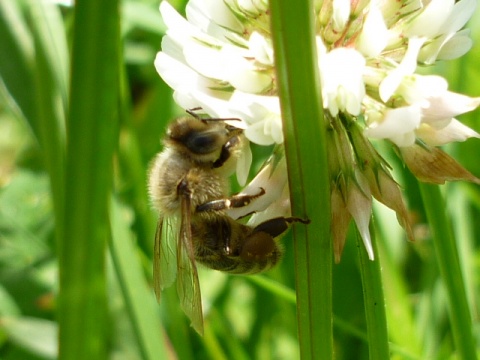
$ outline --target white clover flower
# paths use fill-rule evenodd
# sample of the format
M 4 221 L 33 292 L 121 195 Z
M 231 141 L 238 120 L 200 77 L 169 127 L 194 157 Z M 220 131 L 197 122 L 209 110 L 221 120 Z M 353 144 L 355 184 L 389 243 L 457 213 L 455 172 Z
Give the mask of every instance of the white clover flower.
M 475 178 L 452 174 L 459 169 L 439 149 L 418 157 L 414 154 L 430 147 L 480 136 L 477 132 L 460 123 L 455 116 L 476 109 L 480 104 L 480 99 L 450 92 L 447 81 L 439 76 L 417 74 L 418 64 L 432 64 L 438 59 L 452 59 L 463 55 L 472 45 L 468 30 L 462 29 L 475 10 L 476 0 L 414 0 L 403 2 L 392 0 L 334 0 L 324 2 L 315 1 L 317 51 L 325 118 L 332 126 L 336 138 L 330 151 L 336 156 L 349 159 L 347 168 L 338 168 L 334 161 L 329 162 L 331 173 L 340 175 L 332 186 L 333 230 L 335 256 L 339 258 L 346 234 L 344 227 L 353 218 L 364 241 L 369 257 L 373 258 L 369 237 L 368 226 L 371 213 L 371 195 L 396 211 L 400 222 L 411 236 L 405 209 L 398 187 L 388 171 L 389 167 L 369 144 L 369 139 L 384 139 L 399 147 L 406 163 L 419 178 L 434 182 L 460 178 Z M 283 133 L 271 34 L 268 0 L 190 0 L 186 9 L 186 19 L 180 16 L 166 0 L 160 4 L 160 10 L 168 30 L 155 61 L 155 66 L 159 74 L 174 91 L 174 100 L 185 109 L 199 107 L 210 116 L 224 118 L 240 118 L 230 124 L 242 128 L 249 141 L 261 145 L 283 145 Z M 432 156 L 449 165 L 448 175 L 423 173 L 425 165 L 413 164 L 415 159 L 432 161 Z M 289 193 L 283 189 L 273 198 L 267 196 L 263 215 L 275 212 L 275 207 L 281 207 Z M 237 177 L 245 180 L 251 161 L 251 154 L 246 148 L 237 170 Z M 356 136 L 349 139 L 338 135 L 354 125 Z M 287 183 L 285 172 L 275 176 L 275 183 Z M 275 186 L 264 179 L 266 187 Z
M 268 3 L 264 1 L 247 1 L 195 0 L 188 3 L 186 21 L 164 0 L 160 8 L 168 30 L 162 44 L 163 52 L 159 53 L 155 62 L 158 72 L 175 91 L 175 99 L 183 107 L 201 107 L 211 110 L 215 116 L 229 116 L 231 112 L 240 109 L 232 109 L 229 103 L 237 92 L 275 98 L 275 78 L 273 66 L 273 48 L 268 33 Z M 388 101 L 399 96 L 404 102 L 401 106 L 418 106 L 417 101 L 413 101 L 405 91 L 419 61 L 435 46 L 435 57 L 449 41 L 444 39 L 442 45 L 438 45 L 438 37 L 446 34 L 452 40 L 471 15 L 475 4 L 474 0 L 462 0 L 456 4 L 452 1 L 435 0 L 412 11 L 411 4 L 406 21 L 397 13 L 398 21 L 388 24 L 383 17 L 396 17 L 389 12 L 397 6 L 393 1 L 370 2 L 361 15 L 365 20 L 357 38 L 353 40 L 345 39 L 343 45 L 325 45 L 325 32 L 320 31 L 317 38 L 324 105 L 334 117 L 341 111 L 356 116 L 360 114 L 367 98 L 364 87 L 369 81 L 368 77 L 374 72 L 380 77 L 376 88 L 377 94 L 385 105 L 393 110 L 398 107 Z M 283 137 L 279 135 L 279 110 L 275 109 L 270 116 L 263 113 L 260 121 L 251 120 L 245 125 L 247 137 L 252 141 L 264 145 L 281 142 Z M 337 30 L 347 27 L 351 10 L 349 1 L 337 0 L 332 2 L 332 27 Z M 419 129 L 416 113 L 411 111 L 412 121 L 397 121 L 398 134 L 387 137 L 368 130 L 372 137 L 392 139 L 412 131 L 409 124 L 415 123 Z M 396 49 L 386 46 L 389 32 L 405 39 Z M 205 105 L 205 93 L 214 102 L 214 106 Z M 460 37 L 466 39 L 465 33 L 461 32 Z M 383 122 L 392 122 L 390 117 Z M 328 22 L 323 30 L 329 29 Z M 383 113 L 391 115 L 391 110 Z
M 365 66 L 366 60 L 357 50 L 349 48 L 337 48 L 327 53 L 321 39 L 317 36 L 317 46 L 319 49 L 319 64 L 321 76 L 322 94 L 324 108 L 329 110 L 332 116 L 336 116 L 339 111 L 347 112 L 353 115 L 359 115 L 361 110 L 361 103 L 365 95 L 365 86 L 362 78 L 363 70 Z

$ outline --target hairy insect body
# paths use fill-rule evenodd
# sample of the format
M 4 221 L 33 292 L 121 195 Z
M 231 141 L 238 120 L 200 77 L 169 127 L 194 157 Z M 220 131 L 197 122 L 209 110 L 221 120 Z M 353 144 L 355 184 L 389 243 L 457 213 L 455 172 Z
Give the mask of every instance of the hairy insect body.
M 205 157 L 198 160 L 194 154 L 179 148 L 179 144 L 172 144 L 172 140 L 166 140 L 167 148 L 156 157 L 150 175 L 150 192 L 155 205 L 163 216 L 183 216 L 181 203 L 188 195 L 190 215 L 191 238 L 195 259 L 203 265 L 216 270 L 238 274 L 251 274 L 267 270 L 280 261 L 283 251 L 279 244 L 269 235 L 263 236 L 254 232 L 254 228 L 249 227 L 234 220 L 226 215 L 224 210 L 212 210 L 196 211 L 199 206 L 215 200 L 227 198 L 228 188 L 228 179 L 226 175 L 229 171 L 226 164 L 217 168 L 213 167 L 214 160 L 206 161 Z M 220 151 L 212 159 L 220 157 Z M 250 246 L 244 247 L 251 242 Z
M 150 195 L 156 208 L 161 212 L 162 216 L 169 216 L 174 215 L 181 216 L 181 205 L 184 195 L 177 190 L 181 181 L 187 182 L 191 200 L 191 212 L 194 214 L 198 205 L 203 204 L 214 199 L 220 199 L 226 195 L 228 188 L 228 183 L 227 178 L 219 174 L 219 170 L 210 168 L 202 164 L 198 164 L 171 148 L 167 148 L 164 152 L 160 153 L 155 160 L 150 173 Z
M 218 119 L 200 119 L 196 117 L 184 117 L 174 121 L 169 125 L 164 142 L 164 151 L 157 155 L 150 170 L 149 179 L 149 192 L 153 203 L 160 215 L 156 233 L 154 255 L 154 278 L 155 292 L 159 300 L 162 288 L 169 286 L 176 279 L 178 292 L 182 307 L 194 327 L 199 333 L 203 333 L 203 318 L 201 308 L 200 290 L 196 262 L 213 269 L 236 274 L 252 274 L 267 270 L 277 264 L 281 258 L 283 251 L 276 239 L 287 229 L 290 222 L 303 220 L 281 217 L 268 220 L 255 227 L 250 227 L 235 220 L 226 214 L 226 210 L 236 207 L 243 207 L 264 194 L 265 190 L 260 188 L 257 195 L 240 195 L 228 196 L 228 178 L 234 170 L 244 140 L 242 130 L 233 127 Z
M 196 239 L 195 250 L 195 256 L 198 261 L 206 266 L 216 270 L 222 271 L 234 274 L 253 274 L 267 270 L 276 265 L 280 260 L 283 254 L 283 250 L 278 243 L 274 241 L 270 234 L 255 232 L 254 228 L 241 224 L 226 216 L 224 217 L 219 217 L 192 222 L 192 238 Z

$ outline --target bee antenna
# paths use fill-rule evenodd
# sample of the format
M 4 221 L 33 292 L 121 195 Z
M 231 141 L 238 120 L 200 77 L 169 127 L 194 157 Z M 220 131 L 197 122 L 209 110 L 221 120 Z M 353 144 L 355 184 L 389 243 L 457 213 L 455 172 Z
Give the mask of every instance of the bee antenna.
M 195 118 L 199 120 L 202 120 L 199 114 L 195 112 L 202 109 L 201 107 L 196 107 L 194 108 L 188 109 L 186 110 L 187 114 L 188 114 Z
M 212 121 L 227 121 L 225 120 L 234 121 L 243 121 L 239 118 L 203 118 L 197 113 L 195 112 L 202 109 L 201 107 L 194 107 L 196 108 L 187 109 L 186 112 L 193 117 L 203 122 Z

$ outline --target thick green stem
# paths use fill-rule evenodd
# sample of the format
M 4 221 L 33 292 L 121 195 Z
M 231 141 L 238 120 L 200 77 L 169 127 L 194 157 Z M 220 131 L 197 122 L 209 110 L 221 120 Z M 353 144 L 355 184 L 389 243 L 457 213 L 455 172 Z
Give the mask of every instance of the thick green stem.
M 330 235 L 330 197 L 324 123 L 314 31 L 314 14 L 312 1 L 302 1 L 278 0 L 271 2 L 272 32 L 277 73 L 278 87 L 282 111 L 286 154 L 293 216 L 307 218 L 312 222 L 308 225 L 294 224 L 297 307 L 297 313 L 300 348 L 302 359 L 333 359 L 332 310 L 332 245 Z
M 67 154 L 64 235 L 60 252 L 60 296 L 59 300 L 60 358 L 69 359 L 103 359 L 107 357 L 107 339 L 108 327 L 106 303 L 105 253 L 107 239 L 109 235 L 108 206 L 112 177 L 112 158 L 117 136 L 118 79 L 119 43 L 119 5 L 117 0 L 83 0 L 76 3 L 73 39 L 69 118 Z

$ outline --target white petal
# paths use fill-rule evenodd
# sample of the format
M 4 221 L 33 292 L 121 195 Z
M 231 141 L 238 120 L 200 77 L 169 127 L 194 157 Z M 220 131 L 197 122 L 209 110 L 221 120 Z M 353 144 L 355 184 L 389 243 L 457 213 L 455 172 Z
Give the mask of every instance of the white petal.
M 361 109 L 360 105 L 365 95 L 365 88 L 363 80 L 363 73 L 365 69 L 365 59 L 358 50 L 347 48 L 337 48 L 326 54 L 319 54 L 319 63 L 321 78 L 323 103 L 324 107 L 329 109 L 330 113 L 334 116 L 338 113 L 338 110 L 347 111 L 353 115 L 358 115 Z
M 195 42 L 190 42 L 189 44 L 185 44 L 183 51 L 188 65 L 200 74 L 213 79 L 225 79 L 227 70 L 225 64 L 221 58 L 218 50 Z
M 187 93 L 179 91 L 174 91 L 173 96 L 173 98 L 176 104 L 183 109 L 190 109 L 195 108 L 199 106 L 195 99 L 192 97 L 190 93 Z
M 338 31 L 342 31 L 344 29 L 347 22 L 349 20 L 351 7 L 350 0 L 333 0 L 333 12 L 332 17 L 334 30 Z
M 435 39 L 431 42 L 426 45 L 421 49 L 418 57 L 418 62 L 426 64 L 433 64 L 436 60 L 439 53 L 442 48 L 449 40 L 454 34 L 446 34 L 441 36 L 440 36 Z
M 457 33 L 444 44 L 438 54 L 436 59 L 443 60 L 449 60 L 461 57 L 468 52 L 471 48 L 473 43 L 470 37 L 470 31 L 468 28 Z
M 316 41 L 316 46 L 319 59 L 320 58 L 326 55 L 327 51 L 327 49 L 324 43 L 323 42 L 322 37 L 317 35 L 315 39 Z
M 243 119 L 249 124 L 253 124 L 260 121 L 272 114 L 280 119 L 280 109 L 279 98 L 276 96 L 267 96 L 251 94 L 236 90 L 231 97 L 229 101 L 230 113 L 238 116 Z
M 183 63 L 175 59 L 163 52 L 158 52 L 154 63 L 157 71 L 162 78 L 169 86 L 175 90 L 174 97 L 176 103 L 180 106 L 185 109 L 196 107 L 201 107 L 210 115 L 214 117 L 233 117 L 229 111 L 228 101 L 230 94 L 224 91 L 214 90 L 215 83 L 209 79 L 202 76 Z M 235 126 L 239 126 L 238 122 Z
M 283 138 L 282 125 L 281 118 L 279 115 L 271 113 L 268 118 L 264 119 L 267 123 L 267 127 L 268 129 L 267 133 L 272 137 L 276 144 L 280 144 L 283 143 Z
M 283 186 L 283 191 L 279 197 L 273 202 L 263 211 L 259 211 L 252 215 L 247 224 L 250 226 L 254 227 L 263 222 L 267 220 L 272 219 L 279 217 L 291 217 L 291 210 L 288 183 Z
M 427 144 L 433 146 L 439 146 L 444 145 L 451 142 L 459 142 L 464 141 L 471 137 L 480 138 L 480 134 L 479 134 L 470 128 L 456 120 L 457 119 L 452 119 L 447 126 L 440 129 L 436 129 L 436 128 L 427 124 L 422 124 L 416 131 L 416 135 L 420 138 Z
M 405 76 L 408 75 L 413 74 L 416 68 L 417 64 L 417 58 L 419 51 L 425 40 L 426 39 L 413 38 L 408 41 L 408 48 L 401 63 L 399 64 L 397 68 L 392 71 L 390 71 L 386 78 L 381 82 L 379 89 L 379 94 L 382 101 L 387 102 L 389 98 L 393 95 L 396 90 Z
M 187 19 L 193 24 L 211 35 L 215 35 L 212 32 L 212 28 L 216 28 L 214 32 L 218 32 L 222 28 L 226 28 L 239 33 L 243 32 L 243 26 L 239 20 L 234 15 L 230 9 L 228 8 L 223 0 L 190 0 L 187 4 L 186 9 Z
M 199 75 L 189 67 L 181 62 L 175 59 L 164 52 L 159 52 L 156 57 L 154 63 L 156 69 L 159 74 L 166 83 L 172 88 L 176 90 L 183 87 L 187 86 L 191 86 L 192 83 L 196 83 Z
M 355 44 L 356 48 L 367 57 L 376 57 L 384 49 L 387 44 L 389 34 L 382 15 L 377 6 L 372 3 L 364 24 L 360 35 Z
M 452 33 L 456 32 L 462 28 L 467 22 L 473 14 L 475 10 L 476 6 L 476 0 L 461 0 L 456 2 L 450 15 L 447 20 L 443 25 L 441 29 L 442 33 Z
M 250 146 L 248 141 L 246 141 L 242 148 L 242 151 L 240 152 L 240 156 L 237 161 L 237 165 L 236 174 L 237 180 L 240 186 L 244 186 L 248 178 L 249 172 L 252 162 L 252 154 Z
M 245 132 L 246 137 L 251 141 L 260 145 L 270 145 L 276 143 L 278 144 L 283 142 L 282 124 L 281 120 L 279 100 L 277 96 L 264 96 L 245 93 L 237 90 L 233 94 L 228 103 L 229 107 L 229 113 L 244 120 L 247 125 Z
M 162 50 L 162 51 L 177 60 L 185 64 L 186 64 L 186 62 L 183 53 L 183 46 L 181 42 L 177 41 L 178 40 L 174 37 L 167 35 L 162 38 L 161 46 Z
M 256 69 L 253 63 L 247 59 L 248 53 L 243 49 L 234 46 L 226 45 L 219 51 L 213 47 L 209 47 L 199 43 L 191 42 L 184 46 L 184 53 L 186 61 L 192 68 L 204 76 L 211 78 L 228 82 L 234 87 L 242 91 L 253 93 L 260 93 L 272 86 L 273 79 L 267 74 Z
M 419 60 L 427 64 L 432 64 L 437 58 L 446 59 L 453 59 L 461 56 L 469 50 L 471 46 L 471 40 L 468 35 L 469 31 L 460 31 L 461 35 L 456 32 L 463 27 L 473 14 L 476 6 L 476 0 L 461 0 L 454 5 L 448 17 L 438 28 L 437 34 L 444 34 L 441 36 L 437 37 L 423 48 L 419 57 Z M 438 56 L 440 51 L 449 43 L 450 43 L 446 50 L 442 51 L 442 56 Z
M 402 134 L 390 137 L 389 140 L 393 142 L 395 144 L 400 147 L 408 147 L 413 146 L 416 140 L 416 135 L 414 131 Z
M 274 64 L 273 49 L 271 44 L 267 42 L 264 36 L 255 31 L 250 37 L 249 42 L 249 47 L 253 56 L 255 60 L 263 64 L 273 66 Z
M 231 84 L 234 88 L 247 93 L 261 93 L 268 89 L 272 86 L 273 78 L 268 74 L 259 70 L 251 60 L 246 59 L 252 57 L 252 54 L 241 48 L 234 46 L 226 46 L 221 49 L 216 66 L 218 66 L 218 73 L 222 72 L 221 79 Z
M 261 13 L 267 11 L 268 7 L 267 3 L 265 1 L 261 0 L 260 1 L 256 0 L 235 0 L 233 1 L 237 3 L 237 5 L 243 12 L 251 14 L 252 17 Z
M 396 92 L 399 95 L 409 104 L 419 103 L 423 106 L 428 106 L 428 98 L 439 96 L 446 92 L 448 87 L 448 82 L 440 76 L 434 75 L 412 75 L 414 76 L 405 77 L 403 82 L 400 85 Z
M 232 70 L 228 75 L 226 79 L 229 83 L 237 89 L 244 92 L 255 93 L 262 93 L 271 88 L 273 84 L 273 80 L 271 76 L 255 69 L 253 66 L 246 61 L 239 61 L 235 64 L 229 64 L 231 65 L 230 69 Z
M 219 118 L 237 118 L 236 114 L 232 114 L 230 110 L 229 103 L 229 94 L 223 91 L 218 91 L 210 89 L 201 89 L 190 89 L 190 93 L 192 97 L 196 100 L 196 106 L 202 108 L 204 112 L 208 114 L 212 117 Z M 234 126 L 240 128 L 246 128 L 246 122 L 233 120 L 228 123 Z M 243 120 L 242 118 L 239 119 Z
M 199 32 L 198 29 L 191 24 L 176 11 L 166 0 L 165 0 L 160 3 L 160 11 L 164 22 L 169 31 L 177 31 L 188 35 L 192 35 Z
M 223 43 L 214 37 L 209 35 L 201 30 L 200 28 L 193 25 L 184 18 L 166 1 L 162 1 L 160 5 L 160 10 L 163 19 L 167 27 L 167 36 L 171 38 L 172 41 L 176 43 L 178 47 L 183 48 L 186 44 L 192 42 L 195 38 L 195 41 L 200 41 L 213 46 L 221 46 Z M 163 48 L 163 41 L 162 44 L 162 48 L 165 52 Z
M 404 28 L 401 23 L 398 23 L 392 27 L 388 29 L 387 39 L 387 43 L 386 48 L 389 49 L 393 49 L 400 48 L 404 46 L 405 36 L 403 33 Z M 400 60 L 393 57 L 392 56 L 392 60 L 399 62 Z
M 428 97 L 429 106 L 422 108 L 422 122 L 433 123 L 439 120 L 449 119 L 461 114 L 474 110 L 480 105 L 480 97 L 474 98 L 452 92 L 446 91 L 436 96 Z
M 399 142 L 403 142 L 410 138 L 405 135 L 411 133 L 420 125 L 421 117 L 421 110 L 419 106 L 414 105 L 406 107 L 385 110 L 383 119 L 372 123 L 364 130 L 366 137 L 381 139 L 394 139 Z
M 260 121 L 249 126 L 245 131 L 245 136 L 251 141 L 255 143 L 260 145 L 265 146 L 271 145 L 275 143 L 275 140 L 274 140 L 266 127 L 266 122 Z
M 423 10 L 408 26 L 405 32 L 407 37 L 422 37 L 433 38 L 441 33 L 442 27 L 451 14 L 454 6 L 455 0 L 432 0 Z
M 244 207 L 231 209 L 227 211 L 228 215 L 235 219 L 236 219 L 250 213 L 264 210 L 281 197 L 287 182 L 287 173 L 286 162 L 284 156 L 279 162 L 274 153 L 274 155 L 267 162 L 267 163 L 254 178 L 240 193 L 241 194 L 254 195 L 259 193 L 263 187 L 265 194 L 254 200 L 248 205 Z
M 368 181 L 360 172 L 356 172 L 356 178 L 359 188 L 355 185 L 350 185 L 347 200 L 347 208 L 354 219 L 358 230 L 361 236 L 370 260 L 374 260 L 374 256 L 369 229 L 369 225 L 372 212 L 372 199 L 370 189 L 368 185 Z

